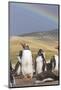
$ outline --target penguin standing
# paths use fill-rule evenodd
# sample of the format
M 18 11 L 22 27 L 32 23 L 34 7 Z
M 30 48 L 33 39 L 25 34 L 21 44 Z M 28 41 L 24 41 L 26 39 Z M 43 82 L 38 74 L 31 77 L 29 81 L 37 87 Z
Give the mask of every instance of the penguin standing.
M 30 50 L 28 45 L 25 44 L 23 47 L 22 58 L 22 73 L 25 78 L 27 78 L 32 79 L 33 75 L 33 68 L 32 63 L 33 65 L 32 59 L 32 55 L 31 50 Z
M 45 70 L 45 66 L 46 62 L 44 57 L 45 57 L 43 53 L 43 50 L 41 49 L 39 49 L 38 54 L 36 60 L 36 74 L 38 74 L 44 71 Z

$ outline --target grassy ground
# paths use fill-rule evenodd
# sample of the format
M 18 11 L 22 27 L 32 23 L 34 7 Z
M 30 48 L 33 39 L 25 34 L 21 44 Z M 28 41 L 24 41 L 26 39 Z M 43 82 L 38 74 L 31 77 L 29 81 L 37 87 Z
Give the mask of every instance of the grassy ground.
M 58 50 L 54 47 L 58 46 L 58 42 L 56 41 L 51 40 L 53 41 L 46 41 L 41 39 L 39 40 L 33 37 L 16 37 L 12 36 L 14 37 L 10 37 L 10 59 L 13 64 L 16 64 L 17 60 L 17 56 L 18 56 L 20 50 L 22 50 L 21 42 L 22 43 L 27 43 L 29 46 L 32 52 L 33 58 L 33 60 L 35 60 L 37 53 L 40 48 L 44 50 L 46 55 L 46 60 L 50 60 L 51 56 L 57 54 L 58 52 Z

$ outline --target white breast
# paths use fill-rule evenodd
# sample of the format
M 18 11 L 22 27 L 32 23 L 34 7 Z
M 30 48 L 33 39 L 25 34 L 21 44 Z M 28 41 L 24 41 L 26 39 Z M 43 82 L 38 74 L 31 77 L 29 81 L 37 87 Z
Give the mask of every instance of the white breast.
M 21 71 L 21 67 L 19 65 L 17 72 L 16 70 L 17 75 L 20 75 Z
M 22 71 L 23 75 L 29 74 L 33 75 L 33 71 L 32 62 L 32 55 L 30 50 L 23 50 L 22 59 Z
M 36 73 L 38 74 L 42 72 L 43 60 L 41 56 L 38 56 L 36 59 Z
M 58 71 L 58 63 L 59 65 L 58 60 L 58 55 L 55 55 L 56 64 L 55 69 L 56 70 Z

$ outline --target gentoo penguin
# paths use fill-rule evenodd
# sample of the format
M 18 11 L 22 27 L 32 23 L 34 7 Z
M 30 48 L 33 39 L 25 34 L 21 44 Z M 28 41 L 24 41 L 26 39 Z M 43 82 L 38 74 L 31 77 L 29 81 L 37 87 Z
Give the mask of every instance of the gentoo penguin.
M 39 49 L 38 54 L 36 60 L 36 74 L 38 74 L 44 71 L 45 69 L 45 63 L 46 65 L 45 57 L 43 53 L 43 50 L 41 49 Z
M 30 50 L 28 45 L 27 44 L 23 44 L 25 45 L 21 45 L 23 46 L 22 57 L 22 73 L 25 79 L 26 78 L 32 79 L 33 75 L 33 68 L 32 63 L 33 65 L 32 58 L 32 54 L 31 50 Z

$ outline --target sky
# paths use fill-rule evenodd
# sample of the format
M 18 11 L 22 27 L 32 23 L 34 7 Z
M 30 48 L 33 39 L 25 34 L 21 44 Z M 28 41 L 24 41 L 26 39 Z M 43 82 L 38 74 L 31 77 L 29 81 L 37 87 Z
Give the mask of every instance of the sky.
M 13 36 L 19 35 L 27 33 L 36 32 L 46 31 L 56 29 L 58 29 L 58 5 L 52 5 L 42 4 L 38 4 L 24 3 L 16 3 L 10 2 L 9 5 L 9 23 L 10 35 Z

